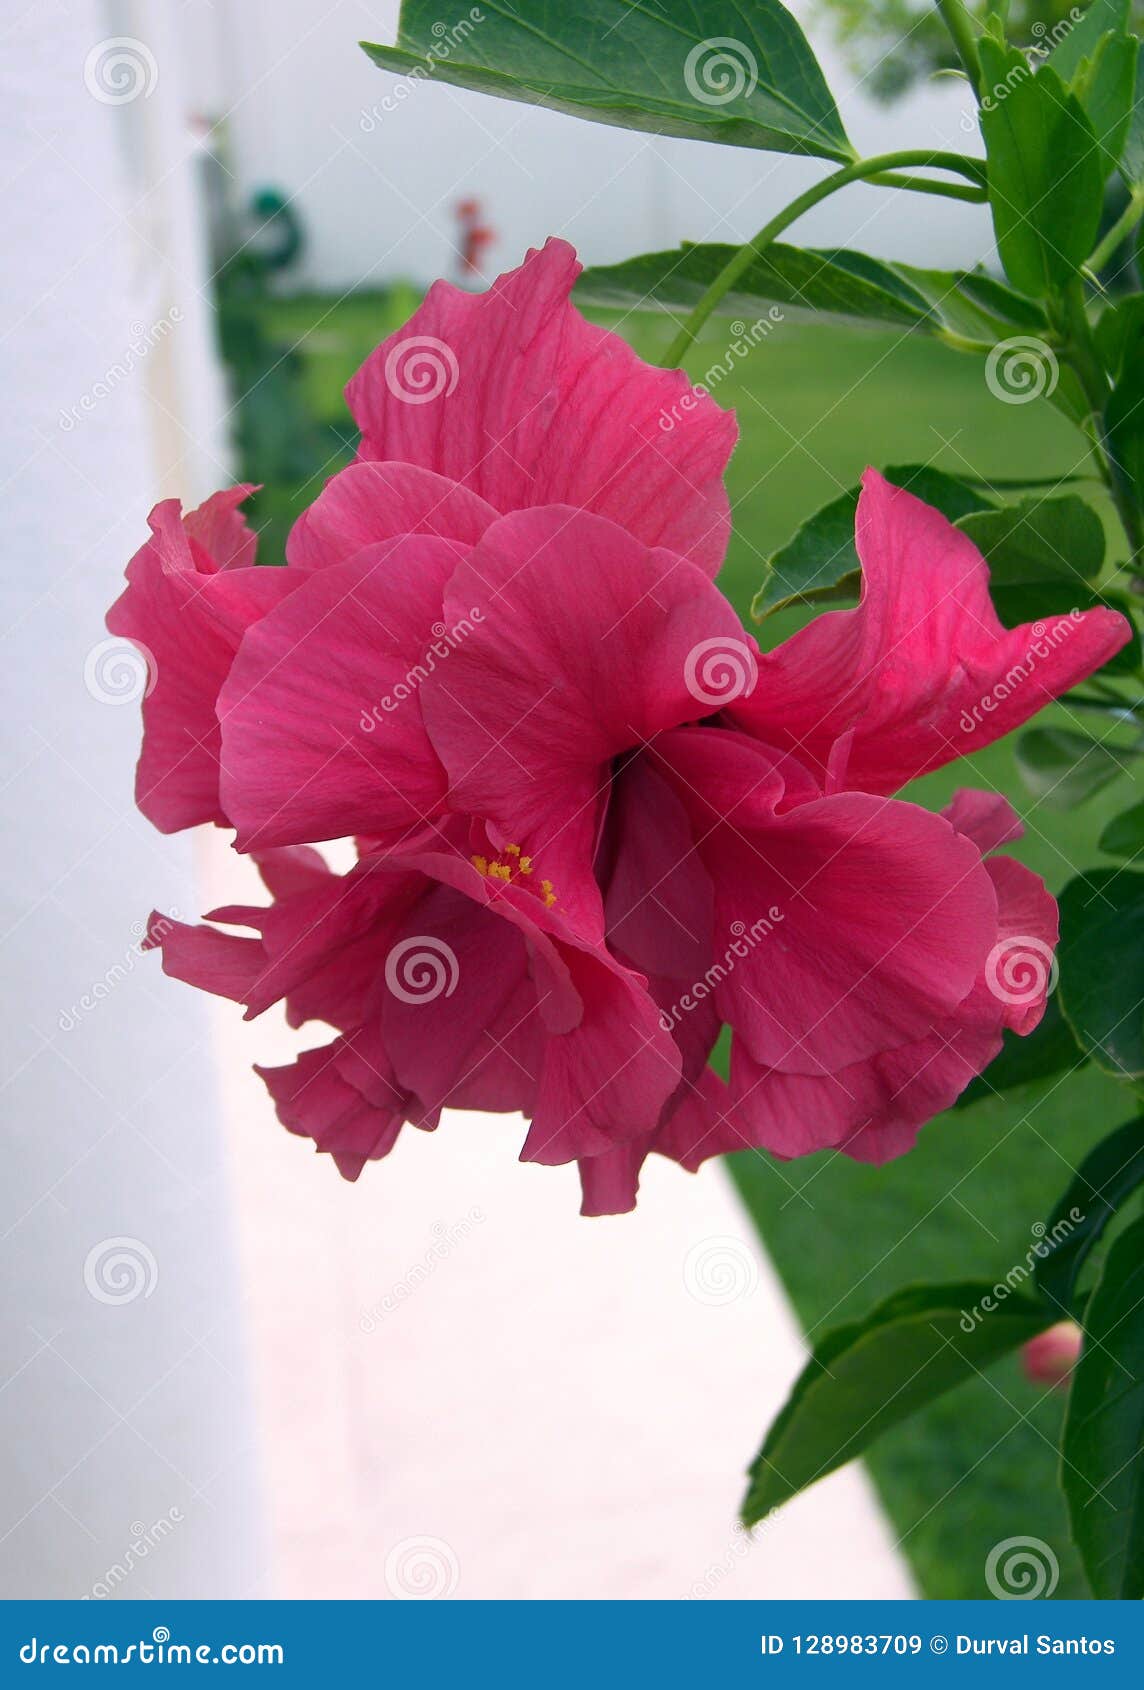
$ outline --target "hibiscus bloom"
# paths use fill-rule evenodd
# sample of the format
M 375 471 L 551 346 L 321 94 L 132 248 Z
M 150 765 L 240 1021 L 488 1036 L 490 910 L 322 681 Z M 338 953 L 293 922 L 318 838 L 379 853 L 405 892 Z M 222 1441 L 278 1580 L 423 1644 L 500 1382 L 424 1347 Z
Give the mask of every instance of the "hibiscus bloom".
M 746 1144 L 788 1157 L 831 1146 L 872 1161 L 899 1154 L 997 1053 L 1005 1026 L 1027 1034 L 1044 1010 L 1057 911 L 1037 876 L 993 851 L 1020 831 L 1004 799 L 963 792 L 940 817 L 893 796 L 906 781 L 1006 732 L 1105 662 L 1129 637 L 1125 619 L 1103 609 L 1063 620 L 1059 630 L 1003 629 L 990 604 L 984 559 L 942 516 L 868 471 L 856 522 L 864 594 L 764 656 L 712 581 L 727 538 L 721 475 L 734 426 L 705 398 L 668 434 L 657 425 L 685 378 L 642 366 L 624 344 L 582 323 L 567 301 L 575 263 L 557 242 L 477 299 L 437 285 L 407 329 L 377 350 L 349 389 L 364 434 L 359 462 L 334 479 L 294 531 L 278 597 L 217 643 L 209 743 L 221 761 L 216 807 L 262 862 L 274 904 L 215 913 L 257 938 L 162 923 L 154 931 L 167 971 L 259 1010 L 284 997 L 291 1021 L 325 1020 L 336 1040 L 265 1076 L 285 1125 L 310 1137 L 351 1176 L 392 1146 L 403 1120 L 432 1128 L 444 1106 L 520 1111 L 530 1118 L 525 1159 L 580 1162 L 587 1213 L 631 1208 L 643 1159 L 654 1149 L 686 1165 Z M 310 844 L 356 834 L 361 859 L 348 876 L 332 876 Z M 728 1084 L 707 1066 L 721 1025 L 733 1030 Z

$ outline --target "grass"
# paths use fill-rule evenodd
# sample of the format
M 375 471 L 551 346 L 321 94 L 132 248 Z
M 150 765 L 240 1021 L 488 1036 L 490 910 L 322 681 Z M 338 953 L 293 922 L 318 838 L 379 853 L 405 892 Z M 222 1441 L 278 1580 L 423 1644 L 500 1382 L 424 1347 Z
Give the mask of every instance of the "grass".
M 1084 1150 L 1132 1110 L 1124 1091 L 1091 1070 L 983 1103 L 931 1123 L 913 1154 L 879 1170 L 826 1154 L 783 1166 L 758 1153 L 731 1159 L 734 1178 L 808 1333 L 817 1335 L 909 1281 L 1002 1277 L 1026 1252 Z M 1016 410 L 989 395 L 982 364 L 923 340 L 825 327 L 783 325 L 732 368 L 715 397 L 738 411 L 742 436 L 728 476 L 736 527 L 721 583 L 745 616 L 766 557 L 806 516 L 857 479 L 863 465 L 931 461 L 953 473 L 1038 478 L 1082 469 L 1079 436 L 1043 401 Z M 983 1597 L 985 1557 L 1002 1538 L 1031 1535 L 1048 1543 L 1060 1561 L 1059 1598 L 1085 1594 L 1078 1563 L 1070 1547 L 1056 1473 L 1061 1399 L 1027 1385 L 1014 1358 L 960 1389 L 874 1447 L 868 1464 L 922 1592 L 931 1597 Z M 340 388 L 375 343 L 407 315 L 413 300 L 363 293 L 335 305 L 318 296 L 275 301 L 268 306 L 270 337 L 300 347 L 294 387 L 326 447 L 303 487 L 269 484 L 259 511 L 278 546 L 288 523 L 353 448 Z M 958 784 L 984 784 L 1006 791 L 1027 817 L 1028 834 L 1015 852 L 1058 890 L 1078 868 L 1093 863 L 1099 826 L 1130 801 L 1123 779 L 1083 811 L 1061 814 L 1023 797 L 1009 744 L 919 782 L 915 797 L 937 807 Z M 669 339 L 665 322 L 641 317 L 620 325 L 646 357 L 657 358 Z M 722 350 L 716 323 L 692 360 L 697 374 Z M 798 621 L 786 612 L 766 625 L 765 639 L 783 637 Z

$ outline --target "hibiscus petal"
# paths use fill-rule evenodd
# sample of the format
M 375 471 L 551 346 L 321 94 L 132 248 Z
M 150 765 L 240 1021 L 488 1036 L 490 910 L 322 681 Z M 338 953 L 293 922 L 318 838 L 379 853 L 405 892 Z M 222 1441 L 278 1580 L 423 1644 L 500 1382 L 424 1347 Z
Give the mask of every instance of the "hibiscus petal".
M 353 560 L 303 577 L 301 587 L 245 636 L 219 699 L 224 763 L 222 800 L 238 832 L 237 847 L 242 850 L 336 838 L 355 833 L 383 836 L 418 826 L 439 808 L 445 792 L 444 774 L 425 732 L 415 694 L 434 659 L 425 652 L 440 630 L 443 585 L 461 555 L 456 544 L 425 536 L 412 536 L 361 551 Z
M 729 510 L 721 478 L 736 437 L 734 418 L 692 387 L 684 373 L 647 366 L 621 338 L 587 323 L 568 299 L 580 267 L 569 244 L 552 239 L 481 295 L 436 282 L 414 317 L 376 350 L 347 387 L 347 400 L 362 431 L 360 458 L 414 463 L 463 484 L 502 513 L 542 504 L 567 504 L 607 515 L 648 545 L 668 545 L 715 575 L 729 537 Z
M 830 1072 L 926 1034 L 935 1019 L 949 1015 L 971 991 L 996 932 L 997 899 L 976 847 L 942 819 L 910 804 L 851 793 L 814 800 L 778 815 L 772 774 L 765 757 L 742 736 L 699 729 L 663 735 L 655 747 L 697 829 L 698 847 L 715 884 L 715 950 L 727 949 L 715 999 L 724 1019 L 737 1030 L 757 1063 L 795 1073 Z
M 346 1046 L 341 1038 L 330 1045 L 302 1052 L 293 1064 L 267 1068 L 254 1065 L 274 1101 L 280 1122 L 292 1133 L 311 1138 L 319 1152 L 330 1153 L 344 1178 L 355 1181 L 368 1161 L 382 1158 L 393 1148 L 403 1123 L 403 1097 L 394 1086 L 390 1107 L 374 1105 L 344 1078 L 338 1062 Z
M 635 1209 L 639 1185 L 639 1175 L 651 1147 L 651 1139 L 624 1145 L 589 1158 L 582 1158 L 578 1163 L 582 1192 L 581 1216 L 595 1216 L 629 1213 Z
M 695 654 L 719 650 L 730 658 L 742 687 L 753 680 L 754 648 L 726 600 L 698 570 L 672 553 L 647 550 L 612 521 L 557 506 L 523 512 L 499 520 L 458 567 L 446 591 L 446 622 L 467 616 L 476 629 L 422 686 L 420 703 L 430 736 L 449 774 L 451 804 L 491 821 L 504 843 L 520 844 L 553 886 L 562 906 L 599 925 L 599 892 L 586 873 L 594 854 L 612 758 L 652 738 L 659 730 L 708 714 L 712 698 L 697 670 Z
M 983 856 L 1022 837 L 1024 829 L 1019 817 L 1008 800 L 999 793 L 960 788 L 954 794 L 950 802 L 941 812 L 958 833 L 974 842 Z
M 293 526 L 286 545 L 287 559 L 292 568 L 310 571 L 348 560 L 364 547 L 409 533 L 432 535 L 471 546 L 500 513 L 463 485 L 415 464 L 367 461 L 354 463 L 334 476 Z
M 254 484 L 240 484 L 229 489 L 216 492 L 195 510 L 188 513 L 185 519 L 186 533 L 201 547 L 216 569 L 256 566 L 257 557 L 257 534 L 249 527 L 244 514 L 237 508 L 258 489 Z
M 989 598 L 987 565 L 974 544 L 937 511 L 870 470 L 866 471 L 855 533 L 864 580 L 858 609 L 825 613 L 760 661 L 759 683 L 751 697 L 730 707 L 733 721 L 771 743 L 786 746 L 832 775 L 834 785 L 889 795 L 914 778 L 1005 735 L 1109 660 L 1131 636 L 1127 619 L 1103 607 L 1004 630 Z M 844 761 L 834 751 L 845 735 L 852 734 Z
M 219 795 L 221 741 L 215 703 L 245 629 L 279 603 L 297 584 L 286 570 L 230 566 L 252 554 L 252 539 L 232 505 L 250 489 L 242 487 L 217 495 L 198 510 L 182 515 L 177 500 L 163 501 L 148 518 L 154 534 L 127 566 L 128 586 L 109 611 L 105 622 L 112 634 L 138 642 L 148 660 L 149 688 L 142 701 L 143 743 L 136 774 L 136 801 L 143 814 L 163 833 L 206 822 L 229 822 Z M 207 539 L 222 545 L 222 555 L 211 556 L 203 548 Z

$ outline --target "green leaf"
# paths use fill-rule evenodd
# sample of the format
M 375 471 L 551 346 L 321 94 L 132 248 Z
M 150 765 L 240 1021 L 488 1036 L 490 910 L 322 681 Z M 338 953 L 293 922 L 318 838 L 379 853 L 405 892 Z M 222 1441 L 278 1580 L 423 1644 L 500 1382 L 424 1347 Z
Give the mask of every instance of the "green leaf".
M 1129 1196 L 1144 1182 L 1144 1116 L 1116 1128 L 1087 1155 L 1050 1218 L 1043 1239 L 1048 1241 L 1047 1252 L 1036 1262 L 1035 1279 L 1040 1293 L 1062 1314 L 1080 1315 L 1076 1290 L 1081 1271 L 1111 1219 Z
M 1103 37 L 1110 31 L 1125 33 L 1129 28 L 1130 0 L 1092 0 L 1079 21 L 1063 31 L 1049 57 L 1049 64 L 1065 83 L 1070 83 L 1084 60 L 1094 57 Z
M 1134 192 L 1144 184 L 1144 76 L 1141 72 L 1141 62 L 1138 57 L 1135 96 L 1119 163 L 1120 174 L 1128 188 Z
M 849 162 L 854 156 L 834 101 L 800 26 L 779 0 L 756 0 L 747 8 L 733 0 L 694 0 L 685 8 L 655 7 L 617 0 L 484 0 L 449 30 L 442 27 L 439 0 L 403 0 L 395 47 L 361 43 L 376 64 L 403 76 L 431 76 L 440 81 L 630 129 Z
M 1066 729 L 1036 728 L 1023 733 L 1016 742 L 1015 758 L 1019 773 L 1028 789 L 1043 804 L 1053 809 L 1068 810 L 1088 800 L 1124 772 L 1124 753 L 1084 734 Z
M 750 1527 L 788 1498 L 862 1453 L 882 1433 L 974 1375 L 1054 1322 L 1054 1312 L 1018 1295 L 997 1297 L 990 1281 L 912 1288 L 894 1294 L 862 1320 L 835 1329 L 817 1347 L 772 1426 L 750 1470 L 750 1483 L 742 1508 L 743 1523 Z
M 1084 1348 L 1074 1374 L 1062 1441 L 1062 1476 L 1072 1532 L 1095 1596 L 1104 1599 L 1140 1599 L 1144 1594 L 1144 1219 L 1137 1221 L 1114 1242 L 1086 1314 Z
M 804 523 L 787 544 L 768 560 L 765 578 L 752 604 L 751 614 L 757 621 L 792 603 L 848 600 L 856 596 L 860 586 L 860 567 L 854 541 L 855 518 L 860 490 L 853 488 L 827 504 Z M 884 471 L 887 479 L 937 507 L 951 519 L 985 507 L 989 501 L 979 490 L 928 465 L 894 466 Z
M 991 342 L 1011 336 L 1016 329 L 1044 333 L 1045 317 L 1039 306 L 994 279 L 974 272 L 940 272 L 877 259 L 846 249 L 805 249 L 777 243 L 757 258 L 715 308 L 718 314 L 745 319 L 758 333 L 772 306 L 779 306 L 782 318 L 825 317 L 848 323 L 877 323 Z M 580 277 L 576 290 L 578 303 L 623 310 L 658 309 L 681 315 L 690 311 L 739 249 L 731 245 L 704 243 L 643 255 L 614 265 L 591 267 Z
M 999 616 L 1006 627 L 1070 616 L 1071 612 L 1108 604 L 1092 585 L 1102 570 L 1105 551 L 1104 525 L 1095 510 L 1084 500 L 1071 494 L 1060 497 L 1035 497 L 984 512 L 968 514 L 956 524 L 979 546 L 990 567 L 990 592 Z M 1125 647 L 1128 669 L 1134 668 L 1140 654 Z
M 1144 345 L 1138 340 L 1125 355 L 1122 367 L 1105 408 L 1105 433 L 1109 452 L 1139 502 L 1144 503 Z
M 1099 839 L 1099 849 L 1110 855 L 1131 859 L 1144 849 L 1144 800 L 1141 800 L 1111 820 L 1104 828 Z
M 1098 514 L 1083 500 L 1072 494 L 1057 498 L 1033 498 L 985 512 L 971 513 L 957 523 L 973 539 L 990 565 L 991 585 L 1020 585 L 1039 582 L 1047 576 L 1078 586 L 1096 579 L 1103 565 L 1105 548 L 1104 527 Z
M 1133 294 L 1104 309 L 1093 332 L 1098 352 L 1104 366 L 1114 378 L 1119 375 L 1126 359 L 1139 344 L 1144 328 L 1144 295 Z
M 983 38 L 980 45 L 984 92 L 979 120 L 987 151 L 990 201 L 997 243 L 1007 276 L 1021 292 L 1041 299 L 1068 284 L 1090 252 L 1097 237 L 1103 201 L 1104 172 L 1099 148 L 1082 106 L 1049 65 L 1034 74 L 1022 53 Z
M 1094 870 L 1071 881 L 1060 897 L 1061 936 L 1058 954 L 1062 1008 L 1080 1044 L 1100 1067 L 1122 1079 L 1144 1077 L 1144 874 L 1111 868 Z
M 1041 1081 L 1063 1072 L 1077 1070 L 1087 1063 L 1088 1058 L 1080 1049 L 1060 1009 L 1057 997 L 1053 995 L 1048 999 L 1043 1017 L 1031 1034 L 1020 1036 L 1010 1030 L 1005 1030 L 1001 1052 L 980 1076 L 975 1078 L 957 1100 L 954 1109 L 966 1108 L 1017 1087 Z
M 1109 33 L 1102 38 L 1092 59 L 1084 62 L 1075 86 L 1077 94 L 1088 118 L 1102 156 L 1105 175 L 1110 174 L 1117 164 L 1122 152 L 1133 111 L 1139 48 L 1138 40 L 1128 35 Z

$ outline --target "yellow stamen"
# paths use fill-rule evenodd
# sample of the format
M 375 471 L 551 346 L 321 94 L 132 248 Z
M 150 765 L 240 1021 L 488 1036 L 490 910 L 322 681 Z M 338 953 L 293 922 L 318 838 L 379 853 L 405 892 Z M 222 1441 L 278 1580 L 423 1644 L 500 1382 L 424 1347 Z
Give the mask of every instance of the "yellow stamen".
M 504 847 L 505 855 L 520 856 L 521 848 L 518 844 L 510 844 Z
M 489 866 L 487 858 L 482 855 L 474 855 L 471 859 L 472 863 L 481 875 L 487 875 L 489 871 Z
M 519 862 L 519 869 L 521 874 L 526 875 L 530 875 L 533 871 L 531 856 L 521 855 Z

